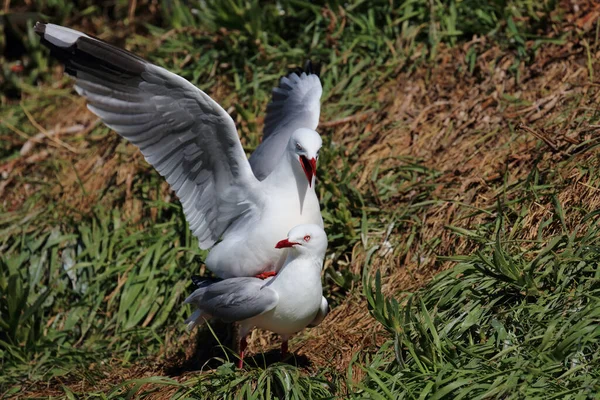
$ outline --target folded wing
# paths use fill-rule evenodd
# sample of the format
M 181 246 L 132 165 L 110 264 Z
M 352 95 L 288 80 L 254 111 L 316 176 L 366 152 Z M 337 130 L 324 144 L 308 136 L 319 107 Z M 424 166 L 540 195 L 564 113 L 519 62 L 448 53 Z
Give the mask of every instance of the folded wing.
M 241 321 L 259 315 L 272 309 L 276 306 L 279 299 L 277 292 L 265 285 L 265 281 L 257 278 L 245 277 L 232 278 L 205 285 L 201 284 L 184 302 L 197 306 L 202 312 L 218 318 L 228 322 Z
M 211 98 L 186 80 L 172 73 L 128 52 L 74 30 L 51 24 L 36 23 L 35 29 L 51 52 L 64 63 L 66 72 L 76 77 L 76 91 L 88 99 L 88 108 L 107 125 L 139 148 L 147 161 L 165 178 L 179 198 L 191 230 L 199 240 L 200 247 L 204 249 L 211 247 L 237 218 L 255 218 L 261 201 L 260 192 L 255 188 L 258 183 L 252 172 L 240 142 L 234 122 L 228 114 Z
M 309 327 L 316 327 L 322 322 L 329 312 L 329 307 L 327 299 L 324 297 L 322 297 L 321 303 L 318 311 L 314 319 L 308 326 Z
M 304 72 L 299 73 L 295 72 L 281 78 L 279 86 L 272 90 L 272 100 L 267 107 L 267 111 L 263 133 L 263 140 L 251 156 L 250 163 L 255 175 L 260 181 L 267 177 L 276 165 L 294 131 L 300 128 L 316 129 L 319 121 L 320 111 L 320 100 L 322 93 L 322 86 L 318 74 L 314 72 L 310 60 L 306 65 Z

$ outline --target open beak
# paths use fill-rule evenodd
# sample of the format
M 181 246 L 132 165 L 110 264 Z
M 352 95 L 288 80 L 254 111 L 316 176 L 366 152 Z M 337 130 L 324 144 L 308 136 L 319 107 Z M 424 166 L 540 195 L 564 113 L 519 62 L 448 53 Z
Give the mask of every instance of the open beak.
M 284 248 L 294 247 L 292 246 L 297 245 L 300 244 L 295 242 L 290 242 L 287 238 L 278 242 L 275 247 L 275 248 L 279 249 Z
M 315 158 L 311 158 L 309 161 L 307 157 L 303 155 L 299 157 L 300 161 L 301 164 L 309 183 L 309 186 L 312 186 L 312 178 L 316 176 L 316 164 L 317 162 Z

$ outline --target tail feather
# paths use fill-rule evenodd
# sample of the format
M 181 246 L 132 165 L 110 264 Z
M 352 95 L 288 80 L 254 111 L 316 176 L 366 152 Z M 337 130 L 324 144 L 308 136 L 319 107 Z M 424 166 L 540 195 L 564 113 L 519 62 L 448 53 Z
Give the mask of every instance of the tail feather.
M 187 328 L 188 332 L 192 330 L 197 326 L 201 325 L 206 319 L 206 317 L 202 310 L 198 309 L 196 309 L 192 315 L 185 320 L 186 325 L 187 323 Z
M 184 304 L 194 304 L 198 307 L 196 300 L 201 298 L 204 294 L 207 287 L 219 280 L 214 278 L 204 278 L 195 275 L 191 277 L 193 284 L 197 287 L 195 291 L 185 299 Z M 189 332 L 197 326 L 202 324 L 205 320 L 209 318 L 209 314 L 208 314 L 201 309 L 197 308 L 190 317 L 185 320 L 186 325 Z

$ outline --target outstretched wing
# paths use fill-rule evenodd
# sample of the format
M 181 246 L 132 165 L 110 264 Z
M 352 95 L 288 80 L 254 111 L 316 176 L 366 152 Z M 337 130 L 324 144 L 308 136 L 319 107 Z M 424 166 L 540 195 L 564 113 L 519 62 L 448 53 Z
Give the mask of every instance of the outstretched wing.
M 273 89 L 271 102 L 267 107 L 267 111 L 263 133 L 263 140 L 251 156 L 250 163 L 255 176 L 260 180 L 266 178 L 274 168 L 282 155 L 289 140 L 294 131 L 300 128 L 316 129 L 319 121 L 320 111 L 320 100 L 322 93 L 322 86 L 318 74 L 313 71 L 312 63 L 308 60 L 304 72 L 299 73 L 295 72 L 281 78 L 279 86 Z
M 245 277 L 227 279 L 203 286 L 194 291 L 184 302 L 197 306 L 201 311 L 214 317 L 219 318 L 227 322 L 241 321 L 259 315 L 272 309 L 276 306 L 279 299 L 277 292 L 265 285 L 266 282 L 257 278 Z
M 234 122 L 228 114 L 211 98 L 186 80 L 133 54 L 69 28 L 37 22 L 35 29 L 51 52 L 64 63 L 66 72 L 76 77 L 76 91 L 88 99 L 88 108 L 103 120 L 105 124 L 138 147 L 148 162 L 165 178 L 179 198 L 190 227 L 203 249 L 210 248 L 237 217 L 252 215 L 260 201 L 259 192 L 255 189 L 258 182 L 252 172 L 240 142 Z

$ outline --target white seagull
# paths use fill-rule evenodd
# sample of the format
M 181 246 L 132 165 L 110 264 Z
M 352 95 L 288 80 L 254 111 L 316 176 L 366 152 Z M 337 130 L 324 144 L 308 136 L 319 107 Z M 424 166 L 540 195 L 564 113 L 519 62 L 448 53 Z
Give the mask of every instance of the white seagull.
M 318 76 L 311 73 L 292 74 L 281 79 L 280 86 L 273 90 L 273 100 L 267 110 L 263 142 L 248 161 L 240 142 L 234 122 L 227 112 L 206 94 L 186 80 L 131 53 L 69 28 L 37 22 L 35 31 L 53 54 L 65 64 L 65 71 L 76 78 L 76 91 L 88 99 L 88 108 L 109 127 L 138 147 L 146 159 L 167 181 L 180 199 L 187 220 L 202 249 L 211 249 L 205 261 L 207 268 L 221 278 L 241 276 L 272 276 L 282 267 L 287 251 L 276 250 L 275 245 L 293 226 L 308 223 L 324 226 L 314 188 L 317 161 L 322 142 L 315 129 L 318 123 L 322 89 Z
M 276 248 L 290 248 L 284 265 L 276 276 L 265 280 L 253 277 L 240 277 L 227 279 L 217 282 L 193 280 L 198 287 L 184 302 L 197 306 L 197 310 L 186 320 L 189 330 L 212 316 L 228 322 L 240 322 L 240 356 L 237 367 L 242 368 L 247 335 L 255 326 L 279 334 L 282 338 L 281 352 L 283 357 L 287 353 L 289 336 L 307 327 L 318 325 L 328 312 L 328 302 L 322 295 L 321 271 L 327 246 L 327 236 L 321 227 L 313 224 L 295 226 L 285 239 L 277 243 Z

